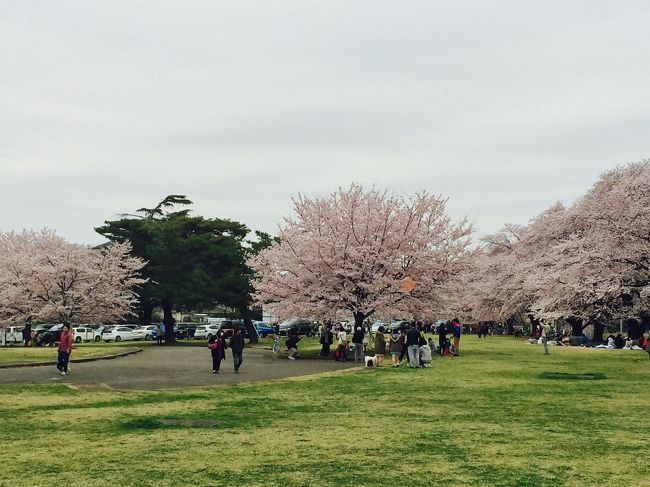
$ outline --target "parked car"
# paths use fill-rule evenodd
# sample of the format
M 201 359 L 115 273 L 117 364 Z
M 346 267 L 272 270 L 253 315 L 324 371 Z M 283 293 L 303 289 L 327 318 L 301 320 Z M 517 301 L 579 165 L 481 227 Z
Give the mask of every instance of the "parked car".
M 21 343 L 23 340 L 22 332 L 23 334 L 23 327 L 13 326 L 9 326 L 4 331 L 6 343 Z
M 75 327 L 73 327 L 74 339 L 75 343 L 78 343 L 90 341 L 99 341 L 99 335 L 97 335 L 95 330 L 88 325 L 78 325 Z
M 101 339 L 107 342 L 112 341 L 119 342 L 125 340 L 131 340 L 133 335 L 133 330 L 126 326 L 119 325 L 105 330 L 102 333 Z
M 379 321 L 375 321 L 371 326 L 371 332 L 374 333 L 378 332 L 379 326 L 383 326 L 386 331 L 389 331 L 389 324 L 385 322 Z
M 220 330 L 224 332 L 224 337 L 227 338 L 231 337 L 234 333 L 234 330 L 237 329 L 241 330 L 242 334 L 245 338 L 249 338 L 249 336 L 245 326 L 242 320 L 229 320 L 223 322 L 221 326 Z
M 314 325 L 305 323 L 296 324 L 291 326 L 287 331 L 287 336 L 292 335 L 305 335 L 309 337 L 316 335 L 316 330 L 314 330 Z
M 36 341 L 35 345 L 40 346 L 50 346 L 55 343 L 51 340 L 52 335 L 48 331 L 56 325 L 54 324 L 40 324 L 35 327 L 31 328 L 36 334 Z
M 287 335 L 288 330 L 291 328 L 292 332 L 298 329 L 302 332 L 299 334 L 307 335 L 307 332 L 309 332 L 309 337 L 315 335 L 315 330 L 311 321 L 306 319 L 292 318 L 294 319 L 287 320 L 279 324 L 280 331 L 280 335 Z
M 146 326 L 141 326 L 133 330 L 132 336 L 134 340 L 139 340 L 143 339 L 146 341 L 152 340 L 156 338 L 156 325 L 144 325 Z
M 186 339 L 193 338 L 196 330 L 199 325 L 198 323 L 177 323 L 174 327 L 176 339 Z
M 263 321 L 253 321 L 254 325 L 260 337 L 264 338 L 269 335 L 271 335 L 275 333 L 274 328 L 270 324 L 262 322 Z
M 217 334 L 221 327 L 221 324 L 208 324 L 204 325 L 198 325 L 193 336 L 194 339 L 208 339 Z
M 127 323 L 129 324 L 123 324 L 118 326 L 120 326 L 127 327 L 133 330 L 140 328 L 141 325 L 137 324 Z

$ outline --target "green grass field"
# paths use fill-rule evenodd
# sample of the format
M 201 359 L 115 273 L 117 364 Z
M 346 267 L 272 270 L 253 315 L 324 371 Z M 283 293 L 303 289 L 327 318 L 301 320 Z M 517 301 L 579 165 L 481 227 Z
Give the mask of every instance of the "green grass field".
M 0 365 L 55 361 L 57 360 L 57 347 L 49 347 L 27 348 L 17 345 L 4 348 L 0 348 Z M 97 357 L 109 355 L 139 348 L 138 342 L 126 342 L 125 346 L 120 345 L 100 344 L 84 344 L 74 345 L 73 352 L 71 358 L 76 359 Z
M 650 485 L 650 475 L 647 412 L 650 401 L 650 364 L 646 352 L 605 351 L 584 349 L 551 349 L 551 356 L 544 356 L 542 348 L 508 338 L 493 338 L 483 341 L 471 336 L 463 337 L 463 357 L 434 359 L 432 369 L 358 369 L 291 380 L 169 392 L 121 392 L 82 390 L 61 386 L 0 386 L 2 468 L 0 472 L 0 485 L 15 486 L 193 485 L 198 486 L 416 486 L 443 485 L 523 486 L 594 485 L 629 486 Z M 160 423 L 161 419 L 211 420 L 218 425 L 191 424 L 171 425 Z

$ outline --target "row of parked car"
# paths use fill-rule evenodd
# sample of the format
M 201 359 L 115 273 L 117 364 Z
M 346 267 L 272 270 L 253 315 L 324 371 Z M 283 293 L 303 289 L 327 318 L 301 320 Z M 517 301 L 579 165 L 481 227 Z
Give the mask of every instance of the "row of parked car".
M 152 324 L 143 326 L 135 324 L 112 325 L 108 326 L 85 324 L 73 324 L 74 343 L 91 342 L 117 342 L 131 340 L 155 340 L 157 336 L 157 325 Z M 177 323 L 174 328 L 174 334 L 177 339 L 208 339 L 222 329 L 227 336 L 231 336 L 235 329 L 240 329 L 245 337 L 249 337 L 243 321 L 233 320 L 224 320 L 216 324 Z M 64 324 L 40 324 L 33 327 L 31 339 L 36 346 L 42 346 L 53 345 L 59 342 Z M 4 336 L 7 343 L 23 343 L 23 327 L 13 326 L 4 329 Z M 269 325 L 262 322 L 254 322 L 258 334 L 263 337 L 272 334 L 275 330 Z

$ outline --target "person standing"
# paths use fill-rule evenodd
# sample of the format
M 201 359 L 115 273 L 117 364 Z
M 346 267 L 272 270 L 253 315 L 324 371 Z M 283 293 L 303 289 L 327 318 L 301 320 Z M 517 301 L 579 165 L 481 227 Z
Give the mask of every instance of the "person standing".
M 375 367 L 381 367 L 386 351 L 386 341 L 383 333 L 385 329 L 383 326 L 379 326 L 378 331 L 375 336 Z
M 156 335 L 157 345 L 161 345 L 163 342 L 163 330 L 160 324 L 157 324 L 156 327 Z
M 66 375 L 69 371 L 68 365 L 72 347 L 72 343 L 73 339 L 69 324 L 64 324 L 62 334 L 61 332 L 60 342 L 58 350 L 57 368 L 60 372 L 61 375 Z
M 550 334 L 551 328 L 551 327 L 548 323 L 544 322 L 541 325 L 541 337 L 542 343 L 544 346 L 544 353 L 545 355 L 549 355 L 548 339 Z
M 419 351 L 420 333 L 415 324 L 411 324 L 406 332 L 406 343 L 408 354 L 409 363 L 408 366 L 410 368 L 419 368 L 420 366 Z
M 363 345 L 364 337 L 364 333 L 362 327 L 358 326 L 353 334 L 352 341 L 354 345 L 354 349 L 355 363 L 359 361 L 364 363 L 364 343 Z
M 342 325 L 337 333 L 337 348 L 335 354 L 335 360 L 340 361 L 347 361 L 347 345 L 348 347 L 347 338 L 347 333 L 344 325 Z
M 320 354 L 320 356 L 324 357 L 328 357 L 330 352 L 330 347 L 333 342 L 333 335 L 330 324 L 325 326 L 325 327 L 322 335 L 320 339 L 320 344 L 321 342 L 322 348 Z
M 234 333 L 230 340 L 230 347 L 232 352 L 233 358 L 234 371 L 237 375 L 239 373 L 239 369 L 243 361 L 244 338 L 239 328 L 235 328 Z
M 218 374 L 220 369 L 221 361 L 225 359 L 225 351 L 226 347 L 225 342 L 222 331 L 209 338 L 208 343 L 208 347 L 211 351 L 213 370 L 212 374 Z
M 460 321 L 456 317 L 452 322 L 453 341 L 454 347 L 454 356 L 459 356 L 460 351 L 461 325 Z
M 398 329 L 394 329 L 391 334 L 389 340 L 389 350 L 391 354 L 391 360 L 393 368 L 401 366 L 398 359 L 400 354 L 403 347 L 403 337 L 401 333 Z
M 31 334 L 31 324 L 29 323 L 25 325 L 25 327 L 22 332 L 22 338 L 24 343 L 24 347 L 26 347 L 30 346 Z
M 443 348 L 443 344 L 446 342 L 446 338 L 447 328 L 446 322 L 442 322 L 437 326 L 438 342 L 438 349 L 441 355 L 442 355 Z

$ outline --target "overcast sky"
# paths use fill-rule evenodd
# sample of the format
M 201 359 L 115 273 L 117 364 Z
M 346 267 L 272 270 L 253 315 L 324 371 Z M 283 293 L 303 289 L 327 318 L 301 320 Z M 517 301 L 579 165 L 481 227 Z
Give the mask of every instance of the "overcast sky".
M 0 1 L 0 230 L 49 227 L 80 244 L 102 242 L 92 227 L 141 207 L 152 207 L 168 193 L 182 193 L 192 198 L 197 215 L 238 219 L 252 228 L 274 233 L 281 218 L 292 210 L 290 197 L 298 192 L 319 196 L 356 181 L 403 193 L 424 190 L 449 196 L 449 210 L 454 216 L 467 215 L 476 223 L 477 236 L 497 230 L 504 222 L 523 223 L 559 199 L 568 203 L 586 191 L 604 170 L 650 156 L 650 4 L 646 1 L 377 1 L 121 1 Z

